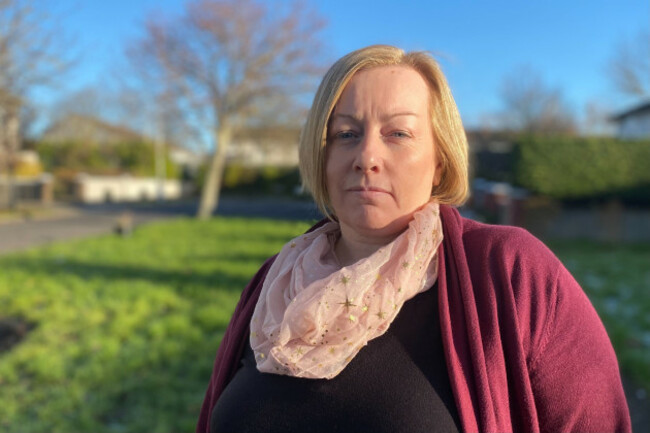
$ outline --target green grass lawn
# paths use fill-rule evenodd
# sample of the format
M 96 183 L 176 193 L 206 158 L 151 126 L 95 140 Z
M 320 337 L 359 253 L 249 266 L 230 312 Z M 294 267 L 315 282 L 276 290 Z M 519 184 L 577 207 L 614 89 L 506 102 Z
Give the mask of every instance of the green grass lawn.
M 219 342 L 242 289 L 264 260 L 278 251 L 287 240 L 306 229 L 308 224 L 220 218 L 209 222 L 182 220 L 138 228 L 131 238 L 104 237 L 61 244 L 0 258 L 0 311 L 4 317 L 24 317 L 35 326 L 25 340 L 0 356 L 0 431 L 21 432 L 103 432 L 170 432 L 193 431 Z
M 43 432 L 170 432 L 193 431 L 219 341 L 243 287 L 264 260 L 279 250 L 282 244 L 308 227 L 306 223 L 221 218 L 210 221 L 178 220 L 138 228 L 131 238 L 103 237 L 66 243 L 0 258 L 0 316 L 24 318 L 34 326 L 27 338 L 0 356 L 0 431 Z M 567 243 L 551 245 L 586 289 L 604 319 L 626 371 L 650 385 L 650 292 L 650 246 L 616 247 L 595 244 Z

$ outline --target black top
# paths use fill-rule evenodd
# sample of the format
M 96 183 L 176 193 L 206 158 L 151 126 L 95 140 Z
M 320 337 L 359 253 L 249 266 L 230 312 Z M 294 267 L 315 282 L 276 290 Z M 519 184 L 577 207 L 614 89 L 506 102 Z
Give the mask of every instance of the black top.
M 438 314 L 437 285 L 433 288 L 407 301 L 385 334 L 369 342 L 337 377 L 330 379 L 306 379 L 258 372 L 250 344 L 246 345 L 240 367 L 218 400 L 212 413 L 210 432 L 215 433 L 316 432 L 460 432 L 460 424 L 448 376 L 442 345 Z

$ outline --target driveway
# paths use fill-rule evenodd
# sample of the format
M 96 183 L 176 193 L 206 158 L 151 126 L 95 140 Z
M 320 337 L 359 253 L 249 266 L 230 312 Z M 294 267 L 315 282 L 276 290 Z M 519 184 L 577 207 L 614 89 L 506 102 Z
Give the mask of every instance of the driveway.
M 193 216 L 197 209 L 197 202 L 170 202 L 166 203 L 93 205 L 67 207 L 63 212 L 54 213 L 42 219 L 18 220 L 0 224 L 0 255 L 54 242 L 109 233 L 114 231 L 120 216 L 129 213 L 132 217 L 134 225 L 172 218 Z M 283 199 L 261 198 L 222 197 L 217 215 L 232 216 L 263 217 L 267 218 L 301 220 L 313 220 L 322 218 L 312 202 Z

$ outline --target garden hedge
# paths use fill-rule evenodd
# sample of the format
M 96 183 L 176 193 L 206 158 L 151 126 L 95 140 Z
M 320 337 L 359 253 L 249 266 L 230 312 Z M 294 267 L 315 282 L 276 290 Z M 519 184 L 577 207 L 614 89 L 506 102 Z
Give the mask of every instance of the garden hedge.
M 516 148 L 514 168 L 516 183 L 534 193 L 565 201 L 604 199 L 617 199 L 623 202 L 635 204 L 650 204 L 650 140 L 642 141 L 623 141 L 610 138 L 554 137 L 542 137 L 528 136 L 519 138 Z
M 66 171 L 77 173 L 82 172 L 99 175 L 113 175 L 127 172 L 137 176 L 155 176 L 154 148 L 152 143 L 135 141 L 114 143 L 99 145 L 99 144 L 68 141 L 70 142 L 55 143 L 41 142 L 34 145 L 46 170 L 51 172 Z M 166 178 L 178 178 L 180 174 L 179 169 L 166 157 Z

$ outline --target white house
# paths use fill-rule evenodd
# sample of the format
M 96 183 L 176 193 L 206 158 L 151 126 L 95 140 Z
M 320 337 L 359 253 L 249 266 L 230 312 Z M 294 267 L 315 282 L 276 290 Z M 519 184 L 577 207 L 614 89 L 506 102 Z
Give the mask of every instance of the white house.
M 79 174 L 76 179 L 76 199 L 84 203 L 122 202 L 154 200 L 158 198 L 168 199 L 180 199 L 183 193 L 182 183 L 178 180 L 159 180 L 155 178 L 139 178 L 128 175 L 112 176 L 97 176 L 85 174 Z
M 650 100 L 637 106 L 622 112 L 610 118 L 618 125 L 618 131 L 617 136 L 621 139 L 639 139 L 650 138 Z
M 287 126 L 267 126 L 265 127 L 257 127 L 245 128 L 236 132 L 232 139 L 232 143 L 227 152 L 227 163 L 235 163 L 250 167 L 272 166 L 277 167 L 298 167 L 298 145 L 300 134 L 300 128 Z

